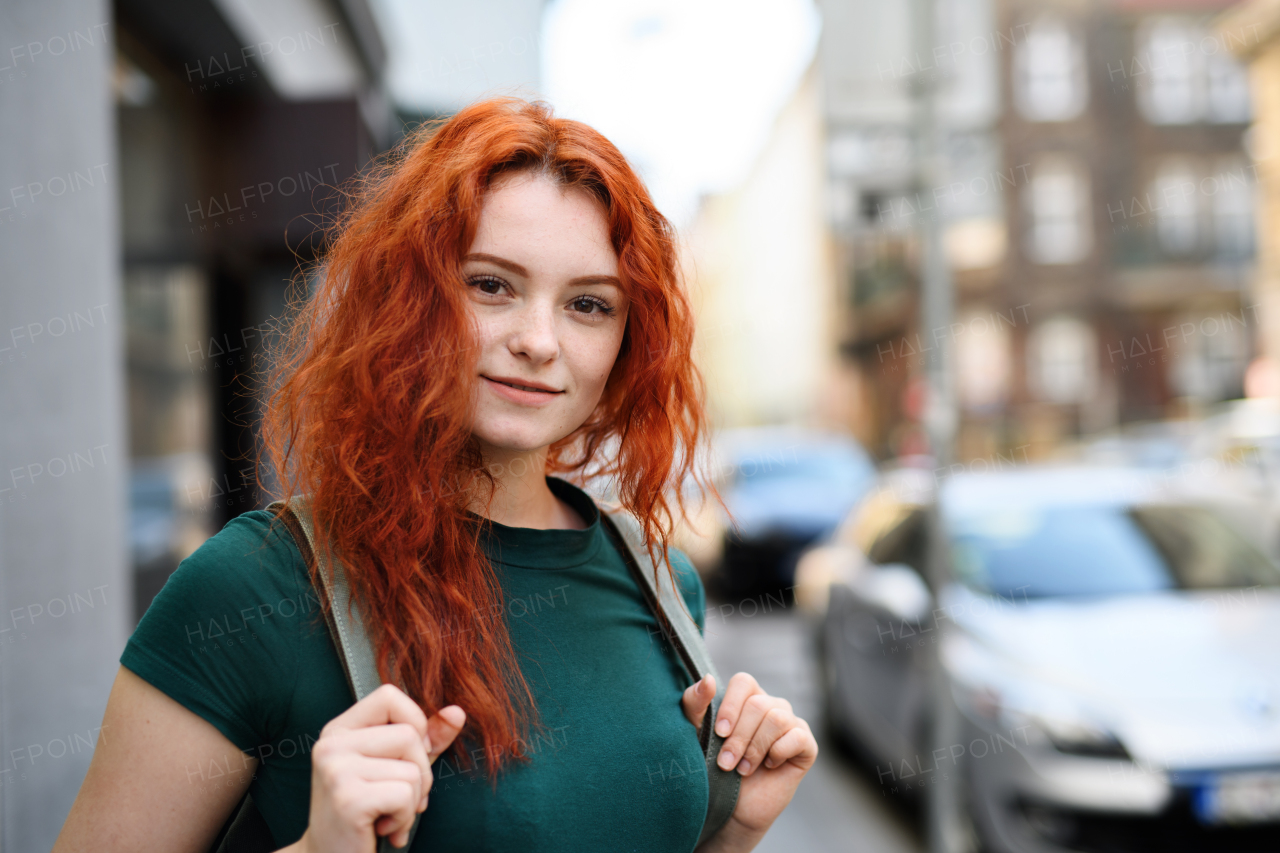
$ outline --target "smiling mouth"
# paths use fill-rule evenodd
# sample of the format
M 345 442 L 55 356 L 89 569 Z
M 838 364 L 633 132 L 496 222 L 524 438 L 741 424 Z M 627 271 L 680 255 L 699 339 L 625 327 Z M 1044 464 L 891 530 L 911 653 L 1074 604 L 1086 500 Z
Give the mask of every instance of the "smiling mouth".
M 523 385 L 512 382 L 495 379 L 486 376 L 485 378 L 492 382 L 523 391 L 547 394 L 555 394 L 563 392 L 547 389 Z

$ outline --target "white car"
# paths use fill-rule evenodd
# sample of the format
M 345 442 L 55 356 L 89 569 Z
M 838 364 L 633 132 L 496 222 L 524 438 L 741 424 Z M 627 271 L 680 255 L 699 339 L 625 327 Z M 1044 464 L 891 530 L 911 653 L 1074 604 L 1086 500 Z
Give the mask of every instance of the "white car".
M 934 489 L 933 472 L 903 469 L 887 475 L 826 544 L 803 556 L 796 595 L 812 601 L 815 581 L 827 592 L 821 635 L 830 724 L 866 754 L 885 794 L 922 793 L 934 851 L 1280 850 L 1280 571 L 1246 533 L 1245 509 L 1225 509 L 1147 470 L 1031 467 L 999 474 L 955 476 Z

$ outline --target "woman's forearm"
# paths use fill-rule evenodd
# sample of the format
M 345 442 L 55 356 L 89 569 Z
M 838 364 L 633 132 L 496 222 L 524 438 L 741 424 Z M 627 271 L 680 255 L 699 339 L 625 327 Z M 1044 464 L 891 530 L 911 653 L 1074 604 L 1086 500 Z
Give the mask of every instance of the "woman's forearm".
M 731 816 L 717 833 L 696 849 L 695 853 L 748 853 L 758 845 L 765 833 L 747 828 Z

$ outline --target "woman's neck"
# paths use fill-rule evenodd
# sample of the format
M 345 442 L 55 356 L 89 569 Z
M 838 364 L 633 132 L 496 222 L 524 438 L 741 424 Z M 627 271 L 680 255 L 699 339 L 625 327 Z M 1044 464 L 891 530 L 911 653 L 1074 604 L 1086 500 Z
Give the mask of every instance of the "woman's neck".
M 471 510 L 495 522 L 507 526 L 539 529 L 582 529 L 586 527 L 585 521 L 568 505 L 555 496 L 545 480 L 547 448 L 523 452 L 484 448 L 485 467 L 493 477 L 494 487 L 492 499 L 486 504 L 478 499 Z

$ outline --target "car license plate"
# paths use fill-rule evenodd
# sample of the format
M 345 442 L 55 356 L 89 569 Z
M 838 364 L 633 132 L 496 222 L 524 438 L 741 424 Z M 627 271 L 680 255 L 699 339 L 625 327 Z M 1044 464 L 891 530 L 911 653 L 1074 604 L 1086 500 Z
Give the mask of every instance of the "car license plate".
M 1195 811 L 1202 822 L 1211 824 L 1230 823 L 1253 823 L 1280 820 L 1280 771 L 1225 774 L 1209 778 L 1198 790 L 1195 799 Z

